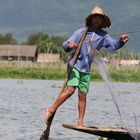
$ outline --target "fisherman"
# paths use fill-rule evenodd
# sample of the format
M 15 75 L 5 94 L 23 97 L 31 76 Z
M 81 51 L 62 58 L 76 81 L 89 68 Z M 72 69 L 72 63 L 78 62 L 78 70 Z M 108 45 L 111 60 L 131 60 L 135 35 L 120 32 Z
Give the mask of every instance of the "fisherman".
M 103 47 L 110 51 L 115 51 L 123 47 L 126 42 L 127 42 L 129 38 L 129 34 L 125 34 L 121 35 L 119 39 L 117 40 L 112 39 L 108 33 L 103 29 L 111 26 L 111 22 L 110 19 L 100 7 L 94 7 L 90 15 L 86 18 L 86 25 L 88 29 L 85 40 L 83 44 L 77 59 L 76 64 L 75 64 L 69 79 L 66 90 L 60 95 L 52 105 L 47 110 L 45 115 L 45 119 L 47 126 L 49 123 L 49 121 L 52 116 L 56 111 L 60 105 L 66 101 L 75 91 L 77 87 L 78 89 L 78 99 L 79 99 L 78 103 L 79 117 L 77 123 L 78 126 L 83 126 L 84 117 L 85 113 L 86 105 L 86 97 L 88 93 L 89 89 L 90 77 L 90 73 L 91 65 L 94 59 L 93 50 L 98 50 L 98 51 Z M 74 32 L 74 33 L 68 40 L 63 43 L 63 49 L 67 52 L 68 52 L 72 51 L 72 55 L 69 60 L 68 63 L 69 67 L 71 65 L 74 54 L 77 47 L 84 31 L 84 28 L 81 28 Z

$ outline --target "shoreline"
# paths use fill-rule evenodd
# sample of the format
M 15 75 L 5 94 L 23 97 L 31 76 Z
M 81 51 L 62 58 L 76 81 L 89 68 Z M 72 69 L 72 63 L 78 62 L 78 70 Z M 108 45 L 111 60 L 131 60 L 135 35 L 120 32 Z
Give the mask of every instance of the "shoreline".
M 0 79 L 13 79 L 38 80 L 64 80 L 66 74 L 67 68 L 67 64 L 61 63 L 49 63 L 45 64 L 35 63 L 13 63 L 10 62 L 6 63 L 0 63 Z M 108 66 L 109 72 L 113 80 L 113 82 L 140 82 L 140 66 L 132 67 L 113 66 Z M 96 82 L 101 82 L 103 81 L 97 70 L 95 66 L 93 64 L 91 72 L 91 81 Z
M 30 81 L 37 81 L 35 80 L 40 81 L 62 81 L 63 83 L 64 79 L 37 79 L 33 78 L 35 79 L 27 78 L 29 79 L 25 78 L 12 78 L 8 77 L 10 78 L 5 77 L 4 79 L 4 77 L 0 77 L 0 80 L 17 80 L 22 81 L 23 80 L 28 81 L 32 80 Z M 124 81 L 126 80 L 122 81 L 118 81 L 114 80 L 110 82 L 117 83 L 137 83 L 135 84 L 140 83 L 140 81 Z M 105 81 L 96 79 L 94 80 L 90 80 L 90 82 L 97 83 L 101 83 Z
M 2 69 L 0 67 L 0 79 L 17 79 L 21 80 L 19 79 L 26 80 L 64 80 L 66 73 L 64 72 L 60 72 L 59 74 L 56 70 L 55 72 L 42 70 L 23 69 L 18 69 L 20 70 L 14 69 L 4 69 L 6 68 Z M 110 73 L 112 78 L 113 82 L 136 82 L 136 83 L 140 82 L 140 74 L 128 73 L 127 74 L 125 73 L 112 72 Z M 96 72 L 92 72 L 91 75 L 91 81 L 94 82 L 101 82 L 103 81 L 100 75 Z

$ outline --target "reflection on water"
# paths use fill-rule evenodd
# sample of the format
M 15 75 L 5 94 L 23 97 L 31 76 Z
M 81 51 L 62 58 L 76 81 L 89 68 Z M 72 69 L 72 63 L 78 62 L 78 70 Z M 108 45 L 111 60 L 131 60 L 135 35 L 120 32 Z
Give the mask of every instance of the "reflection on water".
M 0 140 L 8 140 L 6 139 L 14 140 L 38 140 L 42 132 L 45 127 L 44 118 L 44 113 L 45 107 L 49 106 L 52 103 L 59 93 L 60 87 L 63 81 L 52 81 L 30 80 L 22 80 L 24 81 L 16 80 L 0 80 Z M 106 88 L 104 83 L 91 83 L 90 88 L 90 92 L 88 95 L 87 111 L 86 112 L 85 122 L 87 125 L 110 126 L 115 126 L 120 124 L 120 120 L 110 96 Z M 88 140 L 92 140 L 96 138 L 92 135 L 81 133 L 66 129 L 61 126 L 63 122 L 68 122 L 75 123 L 78 115 L 77 110 L 77 93 L 75 93 L 58 111 L 56 115 L 52 126 L 51 131 L 50 139 L 53 140 Z M 136 114 L 138 122 L 138 127 L 140 127 L 140 112 L 139 108 L 140 98 L 139 93 L 140 95 L 140 83 L 114 83 L 114 85 L 118 90 L 123 104 L 120 105 L 125 109 L 127 113 L 126 118 L 124 118 L 125 122 L 129 126 L 134 128 L 134 122 L 131 113 L 129 115 L 130 108 L 133 108 L 133 110 Z

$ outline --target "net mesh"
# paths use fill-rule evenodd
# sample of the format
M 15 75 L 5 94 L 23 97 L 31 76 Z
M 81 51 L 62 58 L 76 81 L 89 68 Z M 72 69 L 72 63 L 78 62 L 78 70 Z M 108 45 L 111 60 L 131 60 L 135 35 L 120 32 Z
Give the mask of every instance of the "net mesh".
M 120 104 L 122 106 L 121 98 L 119 94 L 118 93 L 117 89 L 112 85 L 112 79 L 107 68 L 104 60 L 101 54 L 97 52 L 94 52 L 94 61 L 96 65 L 97 69 L 105 83 L 106 86 L 111 96 L 113 102 L 119 115 L 120 119 L 121 125 L 123 128 L 123 129 L 127 130 L 129 134 L 132 138 L 136 140 L 140 140 L 140 136 L 137 126 L 137 118 L 135 114 L 132 110 L 132 109 L 129 108 L 129 112 L 124 110 L 125 109 L 120 108 Z M 132 130 L 132 128 L 130 129 L 127 125 L 127 124 L 124 119 L 129 113 L 130 116 L 130 112 L 133 119 L 129 121 L 133 121 L 134 123 L 134 127 Z M 125 113 L 125 117 L 124 116 Z

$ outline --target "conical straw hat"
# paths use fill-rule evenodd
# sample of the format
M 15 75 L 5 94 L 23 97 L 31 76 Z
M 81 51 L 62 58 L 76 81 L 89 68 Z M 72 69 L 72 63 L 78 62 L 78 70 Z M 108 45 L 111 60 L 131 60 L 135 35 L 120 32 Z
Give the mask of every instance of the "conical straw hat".
M 105 13 L 102 8 L 95 6 L 97 7 L 94 7 L 91 13 L 86 19 L 86 26 L 91 26 L 91 22 L 92 18 L 96 15 L 100 15 L 103 16 L 103 20 L 104 18 L 102 25 L 103 28 L 106 28 L 111 26 L 111 22 L 110 19 Z

